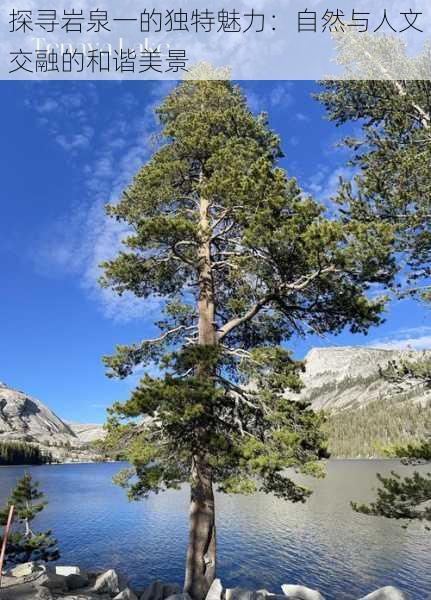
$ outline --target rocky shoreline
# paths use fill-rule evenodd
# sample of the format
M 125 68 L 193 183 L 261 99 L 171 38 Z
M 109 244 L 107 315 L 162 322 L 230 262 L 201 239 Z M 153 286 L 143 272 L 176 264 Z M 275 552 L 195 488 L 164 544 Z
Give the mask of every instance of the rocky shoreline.
M 143 590 L 133 589 L 128 585 L 127 580 L 112 569 L 105 571 L 85 571 L 76 566 L 48 566 L 31 562 L 19 565 L 3 575 L 0 593 L 0 600 L 192 600 L 178 584 L 156 581 Z M 337 600 L 323 597 L 320 592 L 301 585 L 285 584 L 281 586 L 282 593 L 272 593 L 266 590 L 249 590 L 241 588 L 224 588 L 219 578 L 213 582 L 205 600 Z M 356 600 L 409 600 L 408 596 L 400 590 L 391 586 L 386 586 Z

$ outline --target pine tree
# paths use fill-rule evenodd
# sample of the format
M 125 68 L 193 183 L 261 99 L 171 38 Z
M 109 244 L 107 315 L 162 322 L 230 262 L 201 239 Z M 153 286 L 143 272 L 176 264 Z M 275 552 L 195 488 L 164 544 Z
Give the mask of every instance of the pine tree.
M 24 563 L 33 560 L 51 561 L 56 560 L 59 556 L 56 540 L 51 537 L 51 531 L 35 532 L 32 527 L 32 522 L 47 504 L 44 495 L 38 488 L 38 483 L 34 483 L 30 474 L 25 473 L 12 491 L 5 507 L 0 510 L 0 526 L 5 527 L 7 520 L 10 506 L 14 505 L 14 527 L 8 538 L 6 549 L 6 564 Z M 0 545 L 2 540 L 0 536 Z
M 343 143 L 351 152 L 351 165 L 355 168 L 356 174 L 352 181 L 342 181 L 337 198 L 345 215 L 367 222 L 377 218 L 390 224 L 394 230 L 394 251 L 397 255 L 398 264 L 403 266 L 406 284 L 397 283 L 402 295 L 408 294 L 426 298 L 431 297 L 431 289 L 429 281 L 431 274 L 431 178 L 429 166 L 431 162 L 431 80 L 394 81 L 335 81 L 321 82 L 325 90 L 317 96 L 327 109 L 329 118 L 339 125 L 349 122 L 360 124 L 362 135 L 346 138 Z M 410 59 L 411 71 L 414 73 L 415 61 Z
M 302 363 L 295 361 L 283 343 L 294 335 L 339 333 L 347 325 L 354 333 L 379 323 L 384 300 L 367 298 L 367 291 L 372 282 L 389 283 L 395 266 L 389 257 L 391 229 L 378 221 L 365 224 L 329 220 L 323 207 L 302 193 L 297 184 L 277 164 L 282 155 L 279 137 L 269 129 L 266 115 L 253 116 L 240 89 L 227 81 L 184 81 L 156 109 L 162 127 L 160 147 L 138 173 L 118 203 L 108 207 L 108 215 L 128 225 L 130 232 L 118 257 L 105 263 L 102 284 L 121 294 L 130 292 L 143 299 L 153 296 L 163 299 L 163 315 L 156 324 L 161 335 L 130 346 L 118 346 L 116 355 L 105 358 L 111 376 L 126 377 L 137 367 L 158 366 L 160 377 L 145 375 L 127 402 L 114 404 L 109 424 L 108 446 L 126 448 L 132 468 L 116 477 L 134 499 L 187 482 L 191 484 L 190 533 L 184 589 L 196 600 L 204 597 L 216 573 L 215 505 L 213 487 L 228 493 L 252 493 L 258 490 L 295 502 L 304 501 L 311 492 L 293 481 L 285 469 L 318 475 L 321 471 L 318 460 L 326 455 L 326 443 L 320 427 L 323 419 L 312 411 L 307 403 L 287 399 L 285 389 L 300 390 Z
M 338 200 L 346 219 L 357 219 L 364 223 L 379 219 L 392 227 L 394 232 L 394 252 L 407 284 L 403 286 L 398 278 L 397 289 L 401 296 L 409 295 L 418 296 L 427 301 L 431 301 L 431 179 L 429 166 L 431 162 L 431 81 L 418 79 L 402 81 L 393 80 L 381 81 L 360 80 L 322 82 L 326 90 L 317 96 L 327 109 L 329 117 L 339 125 L 349 122 L 360 122 L 363 136 L 356 138 L 346 138 L 343 143 L 352 151 L 351 164 L 358 170 L 352 182 L 341 181 Z M 416 473 L 410 478 L 401 479 L 395 472 L 390 478 L 379 477 L 382 486 L 378 491 L 378 500 L 369 506 L 353 504 L 354 509 L 364 513 L 396 518 L 430 519 L 429 509 L 422 511 L 417 507 L 431 499 L 431 480 Z M 408 361 L 401 365 L 392 364 L 382 375 L 404 388 L 412 384 L 431 385 L 429 360 Z M 413 72 L 424 64 L 429 68 L 429 58 L 424 55 L 417 60 L 403 57 L 404 66 Z M 395 455 L 409 460 L 410 447 L 395 450 Z M 417 447 L 426 450 L 430 443 L 426 440 Z
M 361 503 L 352 502 L 352 506 L 355 511 L 369 515 L 412 521 L 431 521 L 431 472 L 423 475 L 416 471 L 409 477 L 401 477 L 393 470 L 390 477 L 377 476 L 381 486 L 377 491 L 377 499 L 369 505 Z M 431 366 L 429 356 L 419 360 L 406 360 L 399 364 L 393 362 L 382 372 L 382 376 L 403 391 L 408 387 L 419 386 L 431 387 Z M 397 446 L 387 449 L 387 455 L 400 458 L 403 463 L 409 465 L 422 464 L 431 462 L 431 437 L 421 441 L 403 446 Z
M 52 453 L 43 453 L 37 445 L 22 442 L 10 441 L 0 441 L 0 465 L 30 465 L 28 464 L 38 465 L 52 462 Z

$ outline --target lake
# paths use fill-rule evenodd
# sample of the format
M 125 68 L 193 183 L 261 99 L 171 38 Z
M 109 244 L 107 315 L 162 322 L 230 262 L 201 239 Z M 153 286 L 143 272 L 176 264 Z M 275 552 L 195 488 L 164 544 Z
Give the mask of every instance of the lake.
M 406 531 L 395 521 L 356 514 L 350 509 L 349 500 L 365 501 L 372 498 L 371 488 L 376 485 L 375 473 L 387 474 L 392 469 L 405 473 L 407 468 L 394 461 L 336 460 L 328 462 L 327 477 L 323 480 L 309 480 L 315 492 L 306 504 L 295 505 L 261 494 L 249 497 L 217 495 L 218 573 L 225 587 L 239 586 L 280 592 L 281 583 L 301 583 L 320 590 L 327 600 L 353 600 L 381 586 L 393 584 L 410 593 L 411 600 L 426 600 L 431 598 L 431 534 L 419 524 L 412 524 Z M 39 466 L 28 469 L 47 494 L 49 505 L 36 522 L 38 529 L 51 528 L 58 540 L 62 556 L 60 564 L 78 564 L 85 568 L 114 568 L 130 577 L 132 584 L 142 587 L 155 579 L 182 583 L 188 524 L 188 489 L 163 493 L 138 503 L 129 503 L 123 490 L 112 484 L 111 479 L 122 465 L 109 463 L 95 464 Z M 17 478 L 24 471 L 23 467 L 0 468 L 0 502 L 4 500 Z

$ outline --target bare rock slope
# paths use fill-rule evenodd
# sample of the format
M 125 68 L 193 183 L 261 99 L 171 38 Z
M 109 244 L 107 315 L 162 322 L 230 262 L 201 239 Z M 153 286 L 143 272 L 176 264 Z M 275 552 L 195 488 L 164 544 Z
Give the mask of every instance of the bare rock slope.
M 395 350 L 389 350 L 367 347 L 330 347 L 326 348 L 313 348 L 307 355 L 305 359 L 306 370 L 303 379 L 305 387 L 301 393 L 301 397 L 312 401 L 312 405 L 315 410 L 337 411 L 343 409 L 361 408 L 374 401 L 396 395 L 394 386 L 381 377 L 379 369 L 384 368 L 392 361 L 399 363 L 403 361 L 413 361 L 431 357 L 431 351 Z M 408 400 L 418 403 L 425 404 L 431 401 L 431 391 L 418 386 Z
M 0 440 L 22 441 L 37 444 L 44 449 L 49 450 L 56 460 L 92 460 L 96 458 L 93 452 L 88 450 L 87 446 L 89 442 L 99 439 L 105 434 L 101 425 L 87 425 L 75 423 L 68 423 L 64 421 L 40 401 L 22 392 L 11 388 L 0 382 Z

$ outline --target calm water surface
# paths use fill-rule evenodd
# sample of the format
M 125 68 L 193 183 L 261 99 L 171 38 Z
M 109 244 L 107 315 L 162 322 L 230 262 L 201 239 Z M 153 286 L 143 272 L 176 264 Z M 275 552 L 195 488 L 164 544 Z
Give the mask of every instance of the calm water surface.
M 402 472 L 407 469 L 392 461 L 340 461 L 329 461 L 327 478 L 321 481 L 309 480 L 315 492 L 306 505 L 295 505 L 263 495 L 249 497 L 217 495 L 217 520 L 219 557 L 218 572 L 225 586 L 240 586 L 277 591 L 282 583 L 302 583 L 321 590 L 327 600 L 353 600 L 379 587 L 390 584 L 396 585 L 409 593 L 412 600 L 431 600 L 431 534 L 415 523 L 404 531 L 397 522 L 355 514 L 350 508 L 349 500 L 370 500 L 370 490 L 375 484 L 375 472 L 387 473 L 395 467 Z M 38 528 L 51 528 L 59 541 L 63 564 L 78 564 L 85 568 L 113 567 L 130 577 L 132 583 L 140 587 L 157 578 L 182 583 L 187 532 L 188 489 L 160 494 L 140 503 L 128 503 L 123 490 L 111 484 L 111 478 L 121 467 L 117 464 L 35 466 L 29 469 L 48 496 L 49 506 L 38 519 Z M 20 467 L 0 468 L 0 502 L 4 499 L 24 469 Z

